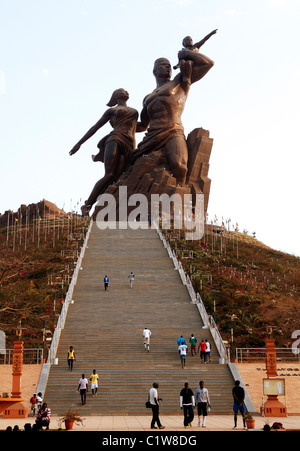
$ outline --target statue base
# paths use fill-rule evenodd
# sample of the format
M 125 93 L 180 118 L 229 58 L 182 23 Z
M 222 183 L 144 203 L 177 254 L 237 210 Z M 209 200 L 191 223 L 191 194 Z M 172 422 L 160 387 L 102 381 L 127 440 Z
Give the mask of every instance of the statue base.
M 204 210 L 206 213 L 208 205 L 211 181 L 208 177 L 209 166 L 209 162 L 213 141 L 209 136 L 209 131 L 205 130 L 201 128 L 197 128 L 188 135 L 187 142 L 188 150 L 189 154 L 188 159 L 188 170 L 185 186 L 177 186 L 176 179 L 171 172 L 163 151 L 157 150 L 141 156 L 124 172 L 117 182 L 107 188 L 104 194 L 109 194 L 113 195 L 116 201 L 117 221 L 119 216 L 119 188 L 126 186 L 127 190 L 127 206 L 128 200 L 133 194 L 143 194 L 148 199 L 148 205 L 151 205 L 151 194 L 166 194 L 171 197 L 174 194 L 179 194 L 184 201 L 184 194 L 192 194 L 192 205 L 195 206 L 196 199 L 196 195 L 200 193 L 204 195 Z M 92 216 L 95 221 L 99 212 L 104 208 L 97 205 Z M 135 207 L 128 207 L 128 215 Z

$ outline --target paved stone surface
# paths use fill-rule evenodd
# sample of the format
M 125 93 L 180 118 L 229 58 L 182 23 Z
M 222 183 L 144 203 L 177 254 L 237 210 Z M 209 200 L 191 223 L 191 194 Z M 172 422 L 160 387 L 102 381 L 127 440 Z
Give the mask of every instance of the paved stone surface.
M 142 431 L 150 433 L 154 432 L 150 427 L 151 416 L 88 416 L 84 422 L 83 426 L 74 426 L 74 431 L 137 431 Z M 199 433 L 209 431 L 232 431 L 233 425 L 233 415 L 216 415 L 218 416 L 208 415 L 206 423 L 207 428 L 197 427 L 197 417 L 193 423 L 193 427 L 188 429 L 189 433 Z M 255 426 L 257 430 L 262 429 L 266 423 L 271 425 L 277 421 L 281 422 L 285 429 L 293 430 L 300 429 L 300 416 L 293 416 L 285 418 L 264 418 L 258 416 L 254 418 L 257 421 Z M 188 430 L 183 427 L 183 415 L 171 416 L 166 416 L 161 412 L 160 417 L 161 421 L 165 428 L 162 432 L 169 432 L 171 431 L 184 432 Z M 29 423 L 34 424 L 34 418 L 15 420 L 0 419 L 0 430 L 5 430 L 8 425 L 13 426 L 17 423 L 21 429 L 25 423 Z M 58 427 L 58 417 L 52 417 L 50 430 Z M 238 421 L 238 431 L 243 431 L 243 424 L 240 415 Z M 162 431 L 154 431 L 159 433 Z

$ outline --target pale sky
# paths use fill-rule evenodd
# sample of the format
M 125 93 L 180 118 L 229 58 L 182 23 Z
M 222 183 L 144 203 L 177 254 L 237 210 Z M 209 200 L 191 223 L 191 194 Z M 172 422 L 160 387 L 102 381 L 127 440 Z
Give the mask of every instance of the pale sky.
M 0 149 L 1 153 L 0 212 L 10 209 L 16 210 L 22 204 L 35 203 L 45 198 L 68 211 L 84 202 L 96 181 L 103 176 L 103 164 L 92 162 L 91 157 L 97 150 L 96 143 L 112 129 L 107 125 L 85 144 L 75 156 L 69 157 L 69 151 L 85 133 L 103 114 L 113 91 L 122 87 L 130 92 L 129 105 L 141 111 L 143 98 L 156 87 L 152 72 L 154 59 L 166 56 L 175 65 L 183 37 L 190 34 L 196 43 L 216 27 L 219 31 L 200 50 L 215 61 L 215 67 L 201 80 L 192 86 L 182 119 L 186 135 L 195 128 L 202 127 L 209 130 L 214 142 L 210 164 L 211 192 L 208 211 L 210 219 L 229 219 L 242 230 L 255 231 L 258 239 L 276 249 L 300 255 L 299 222 L 299 174 L 300 36 L 300 0 L 145 0 L 0 0 Z M 142 140 L 143 134 L 137 134 L 137 141 Z

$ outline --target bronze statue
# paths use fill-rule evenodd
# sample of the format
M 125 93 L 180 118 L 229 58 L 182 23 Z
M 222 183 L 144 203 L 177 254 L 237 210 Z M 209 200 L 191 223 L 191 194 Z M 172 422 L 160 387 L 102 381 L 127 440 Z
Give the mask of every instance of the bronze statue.
M 117 180 L 125 170 L 131 159 L 133 150 L 135 149 L 135 135 L 138 116 L 138 111 L 127 106 L 127 100 L 130 98 L 128 92 L 123 89 L 115 90 L 107 106 L 110 107 L 103 115 L 99 121 L 87 132 L 73 148 L 70 152 L 70 156 L 74 154 L 80 149 L 81 145 L 91 137 L 103 126 L 109 121 L 114 130 L 110 134 L 106 136 L 98 143 L 99 153 L 91 158 L 95 161 L 99 161 L 104 162 L 105 170 L 105 176 L 96 183 L 89 197 L 81 208 L 83 216 L 87 216 L 92 206 L 97 200 L 98 196 L 104 192 L 108 186 Z
M 186 82 L 191 83 L 192 67 L 194 63 L 192 59 L 188 56 L 183 59 L 180 59 L 177 65 L 172 68 L 176 69 L 180 68 L 183 78 L 183 81 Z M 211 32 L 200 41 L 194 44 L 192 39 L 190 36 L 186 36 L 182 41 L 183 49 L 189 50 L 191 52 L 199 53 L 199 50 L 209 38 L 217 32 L 217 29 Z
M 176 179 L 178 185 L 183 186 L 186 181 L 188 156 L 188 150 L 184 134 L 184 129 L 181 121 L 181 117 L 189 91 L 191 83 L 195 83 L 205 76 L 209 70 L 213 67 L 214 62 L 206 56 L 188 49 L 184 49 L 178 52 L 178 60 L 185 60 L 187 65 L 192 61 L 190 74 L 187 78 L 186 73 L 179 72 L 172 81 L 171 79 L 172 69 L 169 60 L 165 58 L 160 58 L 155 61 L 154 66 L 153 73 L 156 79 L 157 87 L 153 92 L 145 97 L 141 114 L 141 120 L 137 126 L 137 131 L 147 131 L 146 135 L 134 153 L 134 161 L 140 156 L 156 150 L 162 150 L 166 157 L 171 172 Z M 179 65 L 182 71 L 183 63 Z

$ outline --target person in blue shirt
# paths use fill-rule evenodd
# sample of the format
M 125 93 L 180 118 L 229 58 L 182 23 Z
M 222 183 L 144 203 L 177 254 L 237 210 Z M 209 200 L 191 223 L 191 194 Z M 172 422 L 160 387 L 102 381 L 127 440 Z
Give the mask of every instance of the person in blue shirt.
M 187 345 L 187 343 L 183 336 L 181 334 L 181 336 L 177 341 L 178 346 L 182 345 L 183 344 Z
M 104 280 L 104 286 L 105 292 L 108 288 L 109 279 L 107 275 L 105 275 Z
M 178 347 L 184 344 L 187 345 L 187 343 L 183 336 L 181 335 L 179 339 L 178 338 L 177 343 Z M 179 351 L 179 356 L 180 354 L 180 349 Z

